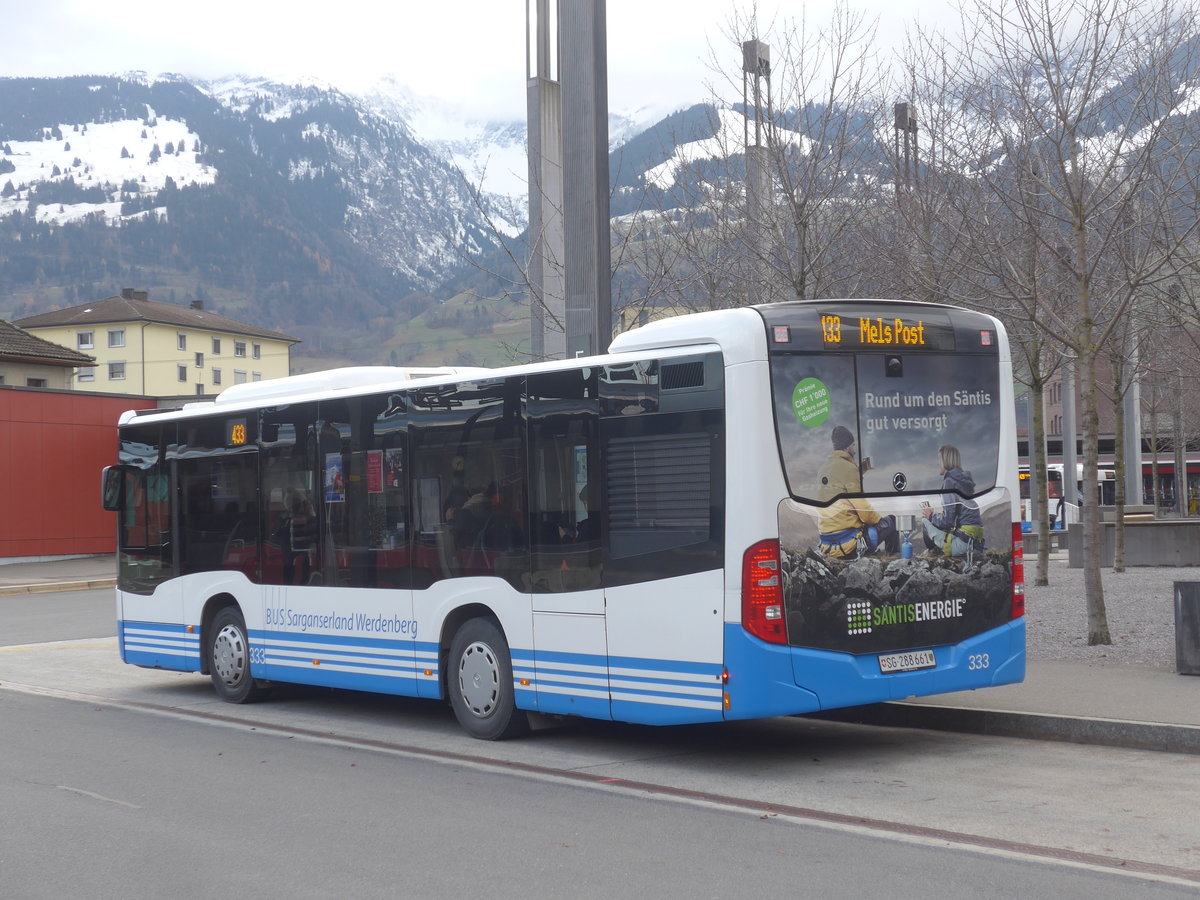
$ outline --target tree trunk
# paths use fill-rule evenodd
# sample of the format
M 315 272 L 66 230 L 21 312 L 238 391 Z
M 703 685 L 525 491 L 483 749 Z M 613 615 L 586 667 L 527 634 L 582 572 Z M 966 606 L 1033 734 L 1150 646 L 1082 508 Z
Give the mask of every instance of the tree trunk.
M 1034 586 L 1048 586 L 1050 543 L 1047 458 L 1045 444 L 1044 385 L 1040 377 L 1032 379 L 1034 383 L 1031 387 L 1032 430 L 1029 439 L 1033 452 L 1030 462 L 1036 473 L 1031 489 L 1031 509 L 1035 509 L 1039 512 L 1033 526 L 1039 540 Z M 1032 497 L 1033 488 L 1039 492 L 1039 498 Z
M 1159 466 L 1158 459 L 1159 449 L 1158 426 L 1158 396 L 1157 387 L 1158 381 L 1156 377 L 1151 383 L 1152 396 L 1151 405 L 1152 412 L 1151 419 L 1151 489 L 1150 493 L 1154 511 L 1154 517 L 1158 516 L 1160 504 L 1159 491 Z
M 1174 395 L 1175 399 L 1174 420 L 1174 495 L 1176 516 L 1181 519 L 1186 517 L 1188 509 L 1187 503 L 1186 443 L 1183 419 L 1184 387 L 1185 383 L 1182 370 L 1177 369 Z
M 1098 412 L 1096 382 L 1096 353 L 1091 338 L 1094 327 L 1090 321 L 1080 323 L 1081 336 L 1087 335 L 1080 343 L 1086 350 L 1079 355 L 1082 415 L 1084 424 L 1083 494 L 1082 499 L 1084 580 L 1088 625 L 1088 646 L 1112 644 L 1107 620 L 1101 575 L 1101 533 L 1097 492 L 1086 488 L 1097 483 L 1098 465 Z
M 1125 504 L 1125 417 L 1124 398 L 1126 389 L 1124 385 L 1125 369 L 1123 358 L 1118 354 L 1113 354 L 1112 359 L 1114 390 L 1114 474 L 1116 479 L 1114 497 L 1114 550 L 1113 573 L 1123 573 L 1126 569 L 1126 536 L 1124 524 Z M 1097 490 L 1097 481 L 1089 486 L 1085 484 L 1085 489 L 1093 491 Z

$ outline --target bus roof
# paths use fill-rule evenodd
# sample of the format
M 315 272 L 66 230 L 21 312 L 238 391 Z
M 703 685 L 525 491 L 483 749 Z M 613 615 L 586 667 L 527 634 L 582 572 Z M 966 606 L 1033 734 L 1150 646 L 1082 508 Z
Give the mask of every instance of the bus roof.
M 382 391 L 398 390 L 429 383 L 501 378 L 541 372 L 552 372 L 587 366 L 619 366 L 645 359 L 646 352 L 625 352 L 592 357 L 529 363 L 500 368 L 431 367 L 422 369 L 398 367 L 355 367 L 336 369 L 232 386 L 212 400 L 193 402 L 169 409 L 128 411 L 119 418 L 119 425 L 162 418 L 185 419 L 197 416 L 216 415 L 268 406 L 324 399 Z M 718 346 L 686 343 L 680 347 L 656 347 L 659 356 L 675 356 L 717 351 Z

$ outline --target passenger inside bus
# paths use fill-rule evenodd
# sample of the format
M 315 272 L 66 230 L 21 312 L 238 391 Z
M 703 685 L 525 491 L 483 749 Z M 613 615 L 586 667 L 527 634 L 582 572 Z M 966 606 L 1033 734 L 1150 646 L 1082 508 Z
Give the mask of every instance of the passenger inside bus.
M 309 579 L 312 567 L 312 555 L 316 534 L 316 517 L 313 505 L 304 492 L 295 489 L 289 493 L 286 505 L 285 516 L 278 533 L 283 556 L 283 584 L 305 584 Z M 296 577 L 298 563 L 299 578 Z

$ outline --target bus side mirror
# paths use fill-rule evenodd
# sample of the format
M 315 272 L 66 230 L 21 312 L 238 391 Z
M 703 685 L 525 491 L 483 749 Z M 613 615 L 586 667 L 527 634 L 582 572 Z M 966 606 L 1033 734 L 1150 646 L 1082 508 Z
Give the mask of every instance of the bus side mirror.
M 105 467 L 102 472 L 102 505 L 105 510 L 112 511 L 118 511 L 122 510 L 123 489 L 127 467 L 118 465 Z

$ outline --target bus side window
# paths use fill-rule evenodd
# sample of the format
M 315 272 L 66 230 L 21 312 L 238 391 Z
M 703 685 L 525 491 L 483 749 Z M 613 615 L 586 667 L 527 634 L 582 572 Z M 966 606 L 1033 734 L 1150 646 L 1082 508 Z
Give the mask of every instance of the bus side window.
M 256 442 L 227 446 L 226 418 L 211 417 L 194 421 L 180 429 L 179 440 L 169 453 L 174 456 L 179 487 L 180 517 L 180 574 L 218 570 L 226 568 L 243 571 L 251 580 L 258 580 L 258 509 L 256 501 L 257 463 Z
M 536 593 L 569 590 L 595 589 L 601 587 L 602 566 L 600 546 L 602 526 L 598 448 L 598 370 L 590 369 L 530 375 L 525 413 L 528 420 L 530 489 L 529 529 L 532 541 L 528 589 Z
M 638 372 L 653 373 L 655 398 L 653 404 L 639 404 L 634 412 L 628 403 L 629 387 L 611 379 L 600 380 L 601 401 L 600 440 L 604 471 L 603 482 L 606 516 L 605 586 L 614 586 L 710 570 L 722 566 L 724 507 L 724 390 L 720 357 L 711 354 L 700 360 L 672 360 L 660 368 L 674 375 L 658 387 L 659 362 L 636 365 Z
M 263 504 L 266 504 L 260 578 L 264 584 L 307 585 L 316 569 L 319 532 L 315 507 L 314 461 L 309 457 L 307 436 L 314 427 L 318 410 L 315 403 L 302 403 L 263 409 L 261 416 L 260 437 Z
M 526 442 L 522 414 L 523 377 L 494 378 L 411 392 L 409 437 L 421 532 L 416 541 L 427 552 L 415 554 L 427 563 L 425 571 L 414 571 L 413 587 L 418 590 L 439 579 L 478 575 L 496 575 L 520 588 L 527 566 Z M 434 500 L 440 501 L 437 509 L 431 508 Z

